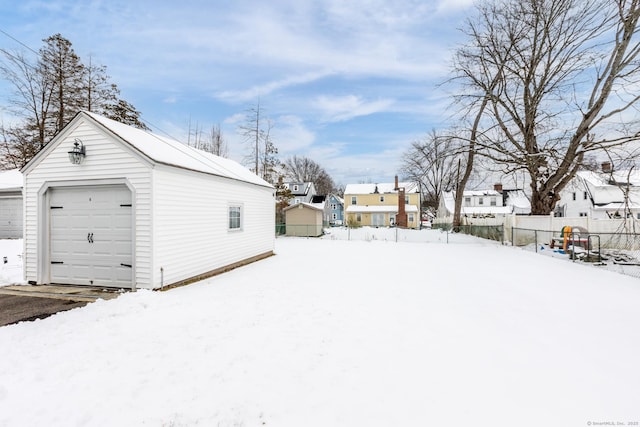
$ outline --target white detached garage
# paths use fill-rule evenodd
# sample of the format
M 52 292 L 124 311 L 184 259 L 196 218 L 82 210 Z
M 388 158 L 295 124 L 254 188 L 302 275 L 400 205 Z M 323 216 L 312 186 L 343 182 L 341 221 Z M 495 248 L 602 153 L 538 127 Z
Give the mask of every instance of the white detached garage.
M 18 169 L 12 169 L 14 170 L 0 171 L 0 239 L 18 239 L 23 237 L 23 203 L 22 192 L 23 180 L 22 175 Z
M 36 156 L 24 168 L 24 210 L 25 280 L 38 284 L 66 284 L 109 287 L 154 289 L 186 282 L 272 255 L 274 247 L 275 195 L 271 185 L 237 163 L 91 113 L 81 112 Z

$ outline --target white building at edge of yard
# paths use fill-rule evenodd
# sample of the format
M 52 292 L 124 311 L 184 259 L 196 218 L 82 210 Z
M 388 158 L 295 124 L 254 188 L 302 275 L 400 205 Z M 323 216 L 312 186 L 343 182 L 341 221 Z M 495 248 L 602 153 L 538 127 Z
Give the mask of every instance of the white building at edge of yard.
M 555 212 L 557 216 L 568 217 L 584 217 L 588 216 L 594 219 L 609 219 L 629 217 L 640 219 L 640 172 L 626 170 L 612 171 L 609 163 L 603 163 L 601 171 L 579 171 L 576 175 L 560 193 L 560 200 L 557 202 Z
M 137 129 L 92 113 L 81 112 L 40 152 L 22 170 L 24 181 L 24 272 L 26 282 L 38 284 L 66 284 L 125 288 L 154 289 L 202 278 L 233 267 L 272 255 L 274 250 L 275 192 L 271 185 L 237 163 L 187 146 L 174 140 Z M 71 164 L 71 153 L 84 150 L 84 155 L 75 155 L 82 160 L 80 164 Z
M 531 213 L 530 201 L 523 190 L 503 190 L 501 184 L 496 184 L 493 190 L 464 190 L 460 216 L 474 218 L 487 218 L 502 217 L 513 214 L 524 215 Z M 443 192 L 440 199 L 440 204 L 437 213 L 437 217 L 440 222 L 452 219 L 455 208 L 455 192 L 452 191 L 448 192 Z
M 0 171 L 0 239 L 18 239 L 23 237 L 23 202 L 22 191 L 23 179 L 22 175 L 18 169 L 11 169 L 13 170 Z

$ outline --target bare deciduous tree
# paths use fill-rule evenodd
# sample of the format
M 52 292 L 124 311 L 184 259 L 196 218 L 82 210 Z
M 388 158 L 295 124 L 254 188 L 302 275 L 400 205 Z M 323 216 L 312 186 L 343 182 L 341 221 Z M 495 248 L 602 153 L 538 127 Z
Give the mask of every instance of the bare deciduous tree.
M 273 122 L 265 117 L 259 100 L 256 105 L 247 110 L 245 122 L 239 126 L 238 130 L 250 147 L 249 153 L 245 158 L 245 163 L 252 165 L 254 173 L 271 183 L 275 183 L 275 170 L 280 163 L 276 156 L 278 151 L 271 137 L 271 131 L 273 127 Z
M 115 84 L 109 84 L 105 66 L 83 65 L 71 46 L 72 42 L 57 34 L 44 40 L 45 46 L 37 52 L 32 51 L 38 57 L 32 62 L 22 53 L 14 53 L 0 49 L 6 61 L 0 62 L 0 75 L 9 82 L 13 89 L 13 93 L 9 103 L 10 110 L 23 120 L 22 124 L 3 129 L 5 149 L 5 164 L 9 165 L 13 162 L 12 158 L 29 159 L 41 149 L 82 109 L 99 113 L 118 121 L 144 129 L 148 129 L 139 119 L 140 114 L 130 103 L 118 98 L 119 91 Z
M 547 214 L 552 212 L 560 193 L 582 164 L 586 153 L 613 149 L 638 139 L 638 135 L 624 114 L 637 104 L 640 94 L 630 88 L 640 83 L 639 43 L 636 35 L 640 13 L 640 0 L 496 0 L 489 3 L 478 3 L 478 16 L 468 21 L 465 31 L 469 39 L 468 44 L 457 51 L 455 66 L 457 75 L 466 84 L 465 91 L 474 93 L 476 106 L 479 99 L 486 100 L 475 138 L 473 151 L 501 164 L 505 172 L 525 170 L 530 178 L 532 214 Z
M 304 157 L 293 156 L 285 160 L 284 165 L 287 177 L 292 180 L 299 182 L 313 182 L 317 193 L 322 195 L 326 195 L 334 191 L 335 187 L 333 180 L 321 166 L 311 159 Z
M 461 154 L 460 143 L 451 136 L 445 136 L 433 130 L 421 140 L 413 141 L 407 151 L 403 154 L 401 172 L 407 178 L 421 184 L 421 190 L 424 196 L 425 204 L 434 209 L 438 208 L 440 197 L 443 191 L 455 190 L 459 173 Z

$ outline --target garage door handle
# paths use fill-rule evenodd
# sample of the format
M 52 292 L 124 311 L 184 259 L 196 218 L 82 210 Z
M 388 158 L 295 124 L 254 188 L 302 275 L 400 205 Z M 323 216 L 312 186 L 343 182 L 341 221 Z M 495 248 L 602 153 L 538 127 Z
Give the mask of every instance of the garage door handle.
M 89 243 L 94 243 L 93 238 L 93 233 L 88 233 L 88 234 L 87 238 Z

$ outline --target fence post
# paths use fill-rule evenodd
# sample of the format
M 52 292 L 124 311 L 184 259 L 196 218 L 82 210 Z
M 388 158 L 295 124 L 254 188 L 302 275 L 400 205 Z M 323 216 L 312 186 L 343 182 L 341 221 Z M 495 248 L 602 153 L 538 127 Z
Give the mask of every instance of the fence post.
M 534 230 L 535 244 L 535 251 L 537 254 L 538 250 L 538 229 Z
M 511 236 L 512 246 L 515 246 L 515 227 L 512 226 L 511 229 Z

